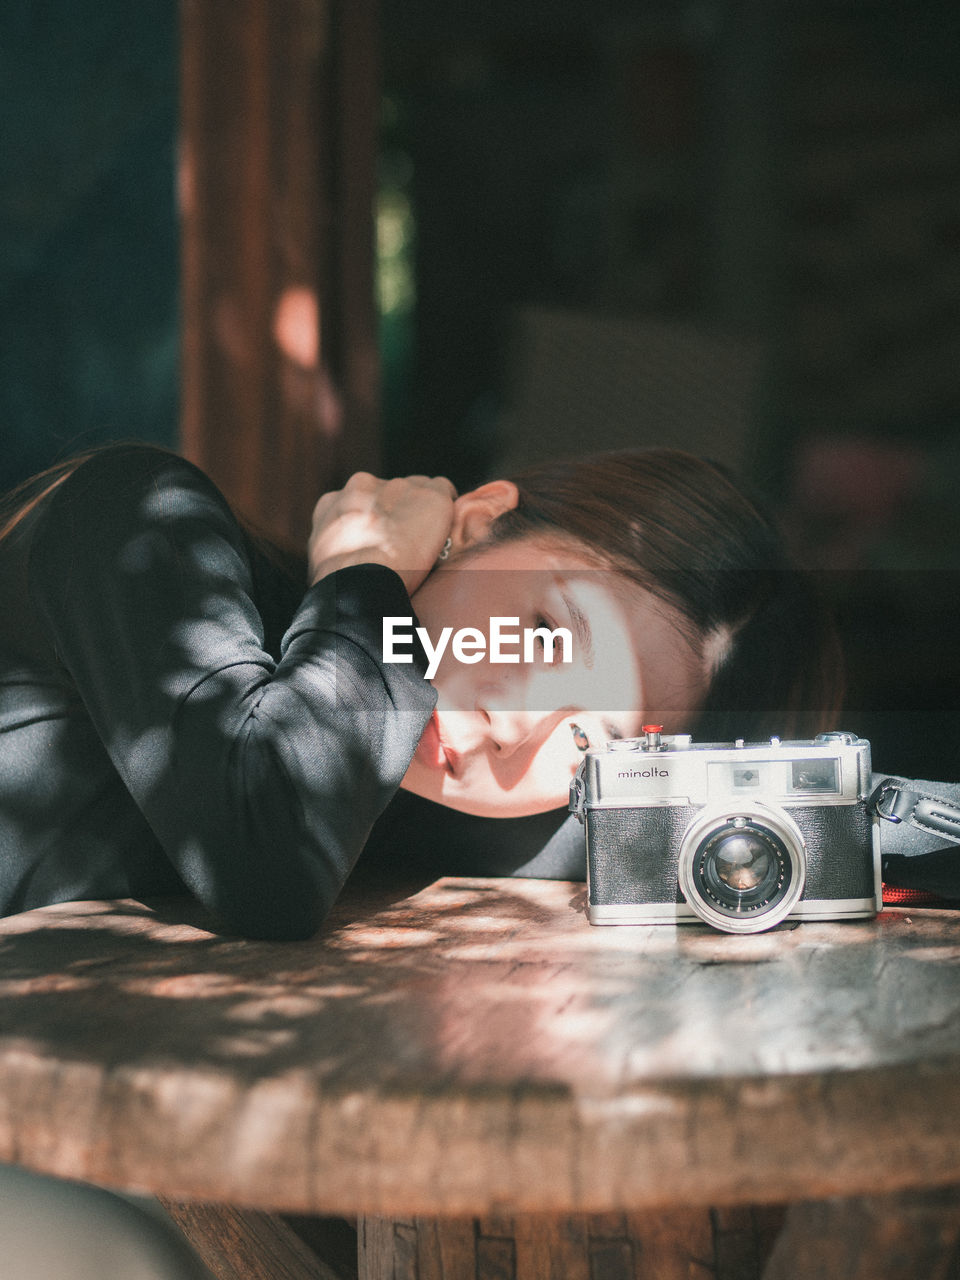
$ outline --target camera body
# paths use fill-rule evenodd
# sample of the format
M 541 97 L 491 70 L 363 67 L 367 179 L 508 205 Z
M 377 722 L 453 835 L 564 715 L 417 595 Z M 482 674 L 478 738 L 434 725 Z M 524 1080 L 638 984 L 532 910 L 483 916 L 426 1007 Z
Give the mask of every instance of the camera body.
M 642 737 L 616 740 L 586 754 L 571 785 L 570 808 L 586 826 L 588 917 L 593 924 L 662 924 L 701 920 L 728 933 L 760 932 L 786 919 L 823 920 L 872 917 L 882 907 L 878 816 L 867 806 L 872 783 L 870 743 L 840 730 L 810 740 L 695 744 L 688 735 L 661 735 L 660 726 L 646 726 Z

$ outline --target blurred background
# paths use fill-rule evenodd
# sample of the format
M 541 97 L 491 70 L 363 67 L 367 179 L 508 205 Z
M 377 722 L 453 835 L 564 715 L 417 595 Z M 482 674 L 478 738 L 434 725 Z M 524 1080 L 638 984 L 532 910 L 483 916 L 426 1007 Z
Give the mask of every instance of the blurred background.
M 960 79 L 960 10 L 952 0 L 690 0 L 380 0 L 140 0 L 7 0 L 0 15 L 0 488 L 91 443 L 140 437 L 181 450 L 207 467 L 239 507 L 285 542 L 300 542 L 314 497 L 355 469 L 445 472 L 462 488 L 542 456 L 624 444 L 670 443 L 714 456 L 739 469 L 778 509 L 799 557 L 819 571 L 837 610 L 851 666 L 846 725 L 874 739 L 876 766 L 917 776 L 960 779 Z

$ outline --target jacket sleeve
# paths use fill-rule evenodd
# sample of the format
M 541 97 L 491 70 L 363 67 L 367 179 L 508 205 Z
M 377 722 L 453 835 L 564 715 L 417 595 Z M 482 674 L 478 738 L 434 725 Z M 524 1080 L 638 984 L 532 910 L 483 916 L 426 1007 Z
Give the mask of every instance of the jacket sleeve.
M 32 593 L 58 653 L 121 778 L 187 886 L 231 930 L 251 937 L 302 938 L 316 931 L 347 878 L 377 817 L 396 791 L 436 701 L 421 649 L 409 665 L 382 662 L 382 617 L 414 613 L 400 577 L 384 566 L 364 565 L 342 570 L 308 589 L 274 659 L 265 649 L 263 621 L 256 607 L 243 534 L 220 493 L 204 475 L 178 457 L 148 448 L 111 449 L 83 464 L 55 493 L 35 541 L 31 563 Z

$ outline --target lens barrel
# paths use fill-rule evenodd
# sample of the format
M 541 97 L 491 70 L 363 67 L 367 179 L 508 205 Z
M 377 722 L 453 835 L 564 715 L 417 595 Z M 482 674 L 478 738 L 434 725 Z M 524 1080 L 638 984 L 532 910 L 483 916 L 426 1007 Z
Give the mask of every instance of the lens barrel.
M 755 804 L 733 809 L 703 811 L 688 828 L 681 843 L 678 860 L 678 882 L 688 905 L 708 924 L 723 931 L 740 933 L 757 932 L 773 927 L 788 915 L 802 895 L 805 877 L 804 837 L 788 814 L 766 805 Z

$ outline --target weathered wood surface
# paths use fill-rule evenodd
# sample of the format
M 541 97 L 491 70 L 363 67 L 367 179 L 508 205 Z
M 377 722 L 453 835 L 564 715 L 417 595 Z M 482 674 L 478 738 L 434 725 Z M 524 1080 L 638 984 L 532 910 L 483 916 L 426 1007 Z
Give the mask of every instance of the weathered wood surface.
M 248 943 L 182 923 L 185 909 L 97 903 L 48 908 L 0 922 L 0 1158 L 61 1175 L 192 1199 L 292 1212 L 400 1216 L 620 1212 L 668 1204 L 694 1206 L 782 1202 L 960 1182 L 960 914 L 934 911 L 888 911 L 878 921 L 812 924 L 739 939 L 697 926 L 592 928 L 583 916 L 583 886 L 552 882 L 447 879 L 413 893 L 341 903 L 321 937 L 303 944 Z
M 960 1274 L 960 1188 L 901 1192 L 893 1197 L 865 1197 L 793 1205 L 788 1209 L 784 1225 L 764 1269 L 762 1280 L 827 1280 L 833 1276 L 849 1280 L 957 1280 Z
M 534 1215 L 512 1219 L 361 1219 L 358 1258 L 360 1280 L 783 1280 L 960 1280 L 960 1193 L 954 1188 L 769 1207 L 721 1209 L 664 1209 L 642 1213 L 556 1216 Z
M 525 1280 L 529 1277 L 555 1280 L 640 1280 L 643 1276 L 663 1280 L 708 1280 L 717 1275 L 714 1224 L 709 1209 L 692 1210 L 661 1210 L 644 1214 L 573 1215 L 567 1216 L 531 1215 L 515 1218 L 453 1219 L 449 1220 L 361 1218 L 359 1226 L 359 1280 Z M 747 1280 L 747 1270 L 727 1271 L 722 1280 Z
M 279 1216 L 255 1210 L 236 1209 L 231 1206 L 176 1202 L 162 1198 L 163 1206 L 216 1280 L 341 1280 L 340 1273 L 324 1262 Z

